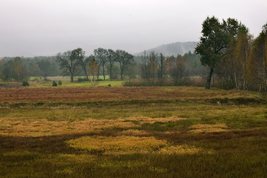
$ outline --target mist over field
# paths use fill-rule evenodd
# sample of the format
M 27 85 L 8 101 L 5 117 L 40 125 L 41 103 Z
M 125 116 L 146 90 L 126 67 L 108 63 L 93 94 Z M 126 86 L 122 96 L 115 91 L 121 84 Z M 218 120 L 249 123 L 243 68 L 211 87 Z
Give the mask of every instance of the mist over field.
M 176 42 L 199 41 L 201 33 L 201 25 L 204 19 L 208 16 L 216 16 L 220 18 L 226 18 L 230 17 L 238 19 L 248 26 L 252 35 L 257 36 L 261 30 L 262 24 L 266 23 L 267 15 L 266 16 L 267 0 L 261 0 L 248 1 L 240 0 L 224 0 L 222 1 L 206 0 L 131 0 L 46 0 L 0 0 L 0 20 L 1 24 L 0 33 L 0 56 L 45 56 L 54 55 L 60 51 L 64 51 L 80 47 L 84 49 L 88 54 L 93 52 L 93 49 L 100 47 L 126 50 L 132 53 L 136 53 L 165 44 Z

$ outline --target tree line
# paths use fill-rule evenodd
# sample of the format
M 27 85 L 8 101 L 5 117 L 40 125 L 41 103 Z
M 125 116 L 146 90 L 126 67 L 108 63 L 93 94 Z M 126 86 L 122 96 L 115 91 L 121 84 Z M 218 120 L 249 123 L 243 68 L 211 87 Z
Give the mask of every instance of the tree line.
M 29 77 L 41 77 L 45 80 L 50 76 L 70 76 L 70 80 L 74 82 L 74 76 L 79 76 L 79 81 L 86 81 L 107 80 L 106 76 L 111 80 L 121 80 L 130 79 L 141 80 L 147 83 L 153 83 L 154 86 L 165 81 L 169 84 L 172 83 L 181 85 L 186 80 L 185 78 L 189 76 L 205 76 L 206 68 L 201 66 L 200 60 L 200 56 L 190 52 L 184 55 L 172 56 L 167 57 L 162 54 L 157 54 L 153 52 L 149 53 L 145 53 L 141 56 L 134 56 L 123 50 L 115 50 L 101 48 L 95 49 L 93 55 L 86 56 L 84 51 L 80 48 L 60 53 L 56 56 L 48 57 L 44 57 L 22 58 L 24 57 L 6 58 L 0 61 L 0 78 L 5 81 L 27 81 Z
M 57 63 L 55 57 L 35 57 L 31 58 L 17 57 L 13 58 L 9 57 L 7 57 L 1 60 L 0 61 L 0 79 L 4 80 L 5 81 L 17 81 L 21 82 L 23 81 L 27 81 L 30 76 L 42 76 L 45 80 L 49 76 L 57 76 L 61 74 L 61 72 Z
M 140 70 L 140 76 L 144 84 L 148 84 L 149 83 L 155 85 L 183 85 L 190 82 L 192 78 L 197 76 L 200 77 L 205 75 L 206 69 L 205 67 L 201 66 L 200 60 L 200 56 L 196 54 L 190 52 L 183 55 L 171 56 L 164 56 L 162 53 L 158 54 L 154 52 L 148 53 L 144 52 L 144 54 L 141 58 Z
M 72 50 L 61 53 L 59 53 L 55 56 L 49 57 L 36 57 L 32 58 L 16 57 L 15 58 L 7 57 L 1 60 L 0 61 L 0 79 L 7 81 L 26 81 L 32 76 L 42 76 L 46 80 L 48 76 L 57 76 L 61 75 L 66 76 L 70 76 L 70 81 L 74 83 L 74 76 L 84 76 L 85 78 L 80 80 L 90 81 L 89 80 L 93 81 L 98 80 L 105 80 L 108 75 L 110 80 L 118 79 L 123 80 L 125 75 L 129 75 L 134 76 L 133 71 L 129 68 L 135 66 L 134 56 L 127 52 L 123 50 L 116 50 L 100 48 L 94 50 L 94 54 L 86 57 L 84 49 L 78 48 L 73 50 Z
M 201 56 L 201 61 L 203 65 L 208 67 L 209 71 L 206 84 L 206 88 L 210 88 L 213 83 L 222 88 L 229 89 L 237 88 L 235 89 L 266 91 L 267 87 L 266 83 L 267 71 L 267 24 L 263 26 L 262 30 L 258 37 L 254 38 L 249 32 L 248 28 L 238 20 L 230 18 L 220 21 L 215 17 L 208 17 L 204 22 L 202 26 L 202 36 L 195 52 Z M 217 79 L 212 83 L 212 78 Z
M 111 80 L 115 79 L 116 77 L 113 72 L 114 70 L 114 66 L 116 63 L 119 67 L 120 73 L 120 79 L 122 80 L 124 79 L 125 71 L 129 65 L 134 62 L 134 56 L 127 52 L 123 50 L 116 50 L 100 48 L 94 50 L 94 54 L 87 57 L 85 56 L 85 52 L 82 48 L 78 48 L 71 51 L 62 52 L 57 55 L 57 60 L 61 69 L 63 73 L 70 76 L 71 82 L 73 82 L 75 74 L 81 69 L 85 77 L 89 82 L 89 75 L 92 76 L 92 80 L 99 79 L 100 75 L 102 74 L 104 80 L 106 80 L 106 70 L 108 67 L 108 74 Z

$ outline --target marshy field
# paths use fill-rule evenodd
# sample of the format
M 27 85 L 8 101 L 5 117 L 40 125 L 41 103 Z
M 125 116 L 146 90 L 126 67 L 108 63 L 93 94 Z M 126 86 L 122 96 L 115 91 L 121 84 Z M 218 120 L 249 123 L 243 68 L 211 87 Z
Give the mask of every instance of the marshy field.
M 141 177 L 214 178 L 240 178 L 267 177 L 267 97 L 259 93 L 233 90 L 226 91 L 217 89 L 207 90 L 197 87 L 82 87 L 34 88 L 24 88 L 0 89 L 0 177 L 6 178 L 11 177 L 97 177 Z

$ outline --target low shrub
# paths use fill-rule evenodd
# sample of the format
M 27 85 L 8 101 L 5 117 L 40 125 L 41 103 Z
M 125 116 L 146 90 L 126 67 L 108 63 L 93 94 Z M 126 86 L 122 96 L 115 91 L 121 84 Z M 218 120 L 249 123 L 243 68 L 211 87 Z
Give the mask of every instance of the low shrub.
M 23 81 L 22 84 L 22 86 L 26 87 L 30 86 L 28 81 Z
M 58 85 L 56 81 L 53 81 L 52 84 L 53 87 L 57 87 Z
M 62 81 L 60 79 L 58 82 L 59 87 L 60 86 L 62 85 Z

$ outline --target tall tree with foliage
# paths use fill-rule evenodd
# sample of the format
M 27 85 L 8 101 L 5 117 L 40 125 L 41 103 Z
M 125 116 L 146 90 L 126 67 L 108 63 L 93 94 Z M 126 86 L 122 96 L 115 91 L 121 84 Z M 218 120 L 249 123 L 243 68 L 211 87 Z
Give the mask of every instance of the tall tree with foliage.
M 202 32 L 202 36 L 199 43 L 195 49 L 196 53 L 201 55 L 201 60 L 202 64 L 209 67 L 210 71 L 207 80 L 206 87 L 208 90 L 211 86 L 211 80 L 214 73 L 214 69 L 216 68 L 218 63 L 223 59 L 228 59 L 228 64 L 233 62 L 233 46 L 235 45 L 236 39 L 241 28 L 246 28 L 236 20 L 230 18 L 220 23 L 218 19 L 214 17 L 209 17 L 203 22 Z
M 116 52 L 111 49 L 108 49 L 107 52 L 107 57 L 109 64 L 109 75 L 111 81 L 113 78 L 113 67 L 114 63 L 118 57 Z
M 71 82 L 74 82 L 74 76 L 77 70 L 78 65 L 79 67 L 79 62 L 75 56 L 76 51 L 74 54 L 73 51 L 67 51 L 63 53 L 59 53 L 57 56 L 57 60 L 59 64 L 60 68 L 63 72 L 64 75 L 70 75 L 70 78 Z
M 160 54 L 160 70 L 159 77 L 162 81 L 164 74 L 165 71 L 164 70 L 165 67 L 164 66 L 165 58 L 161 52 Z
M 106 79 L 105 72 L 105 66 L 107 62 L 108 58 L 108 52 L 107 50 L 102 48 L 99 48 L 94 50 L 94 55 L 97 61 L 98 59 L 99 63 L 99 64 L 102 68 L 102 74 L 104 78 L 104 80 Z
M 134 61 L 134 56 L 125 51 L 121 50 L 118 50 L 116 51 L 117 59 L 116 61 L 119 63 L 120 68 L 120 72 L 121 80 L 125 79 L 124 78 L 124 74 L 126 67 Z
M 247 66 L 249 57 L 251 38 L 253 38 L 249 35 L 248 30 L 246 27 L 242 27 L 244 28 L 240 28 L 239 32 L 238 32 L 235 44 L 233 54 L 234 52 L 234 61 L 235 87 L 238 89 L 247 89 L 247 80 L 248 76 L 247 71 Z
M 23 61 L 20 57 L 16 57 L 16 58 L 9 60 L 4 63 L 2 67 L 2 76 L 1 74 L 2 79 L 8 81 L 6 80 L 11 80 L 20 81 L 27 80 L 28 76 L 28 72 L 26 67 L 23 62 Z
M 90 80 L 94 83 L 96 79 L 95 78 L 96 74 L 97 76 L 98 71 L 99 67 L 98 69 L 98 64 L 94 56 L 92 55 L 88 57 L 89 61 L 89 72 L 92 77 L 92 80 Z
M 218 62 L 216 66 L 216 73 L 219 78 L 219 83 L 222 88 L 229 89 L 235 88 L 240 89 L 245 87 L 245 75 L 246 71 L 245 69 L 246 65 L 245 64 L 247 60 L 246 53 L 248 46 L 248 29 L 242 24 L 236 20 L 230 18 L 222 22 L 225 33 L 226 47 L 224 50 L 224 54 Z M 245 52 L 243 48 L 245 48 Z
M 52 64 L 47 60 L 39 60 L 37 63 L 38 66 L 40 70 L 42 76 L 46 81 L 47 79 L 47 78 L 49 71 L 52 67 Z
M 72 60 L 76 61 L 77 61 L 77 62 L 81 67 L 83 71 L 87 81 L 89 81 L 88 70 L 87 68 L 88 62 L 89 59 L 85 57 L 85 51 L 82 50 L 84 49 L 78 48 L 76 50 L 75 48 L 72 52 L 71 57 L 75 59 Z
M 156 82 L 158 78 L 159 68 L 158 57 L 155 52 L 151 52 L 149 56 L 147 67 L 149 80 L 150 79 L 152 82 Z
M 223 26 L 216 17 L 208 17 L 204 22 L 202 26 L 202 36 L 200 40 L 200 42 L 195 49 L 196 53 L 201 55 L 201 60 L 202 64 L 209 67 L 210 71 L 207 79 L 206 88 L 210 90 L 211 84 L 211 80 L 214 72 L 214 68 L 215 68 L 217 63 L 220 59 L 223 54 L 223 50 L 226 48 L 226 44 L 225 39 L 226 41 L 225 35 L 225 31 L 223 30 Z
M 183 56 L 180 55 L 179 54 L 175 60 L 175 64 L 172 67 L 171 75 L 176 85 L 179 84 L 181 84 L 182 81 L 184 76 L 185 76 L 185 60 Z
M 267 90 L 267 85 L 266 81 L 267 75 L 267 61 L 266 57 L 267 41 L 267 25 L 263 26 L 263 29 L 259 36 L 253 41 L 252 47 L 249 60 L 249 70 L 248 68 L 249 74 L 249 79 L 250 77 L 249 84 L 249 88 L 251 89 L 260 91 Z

